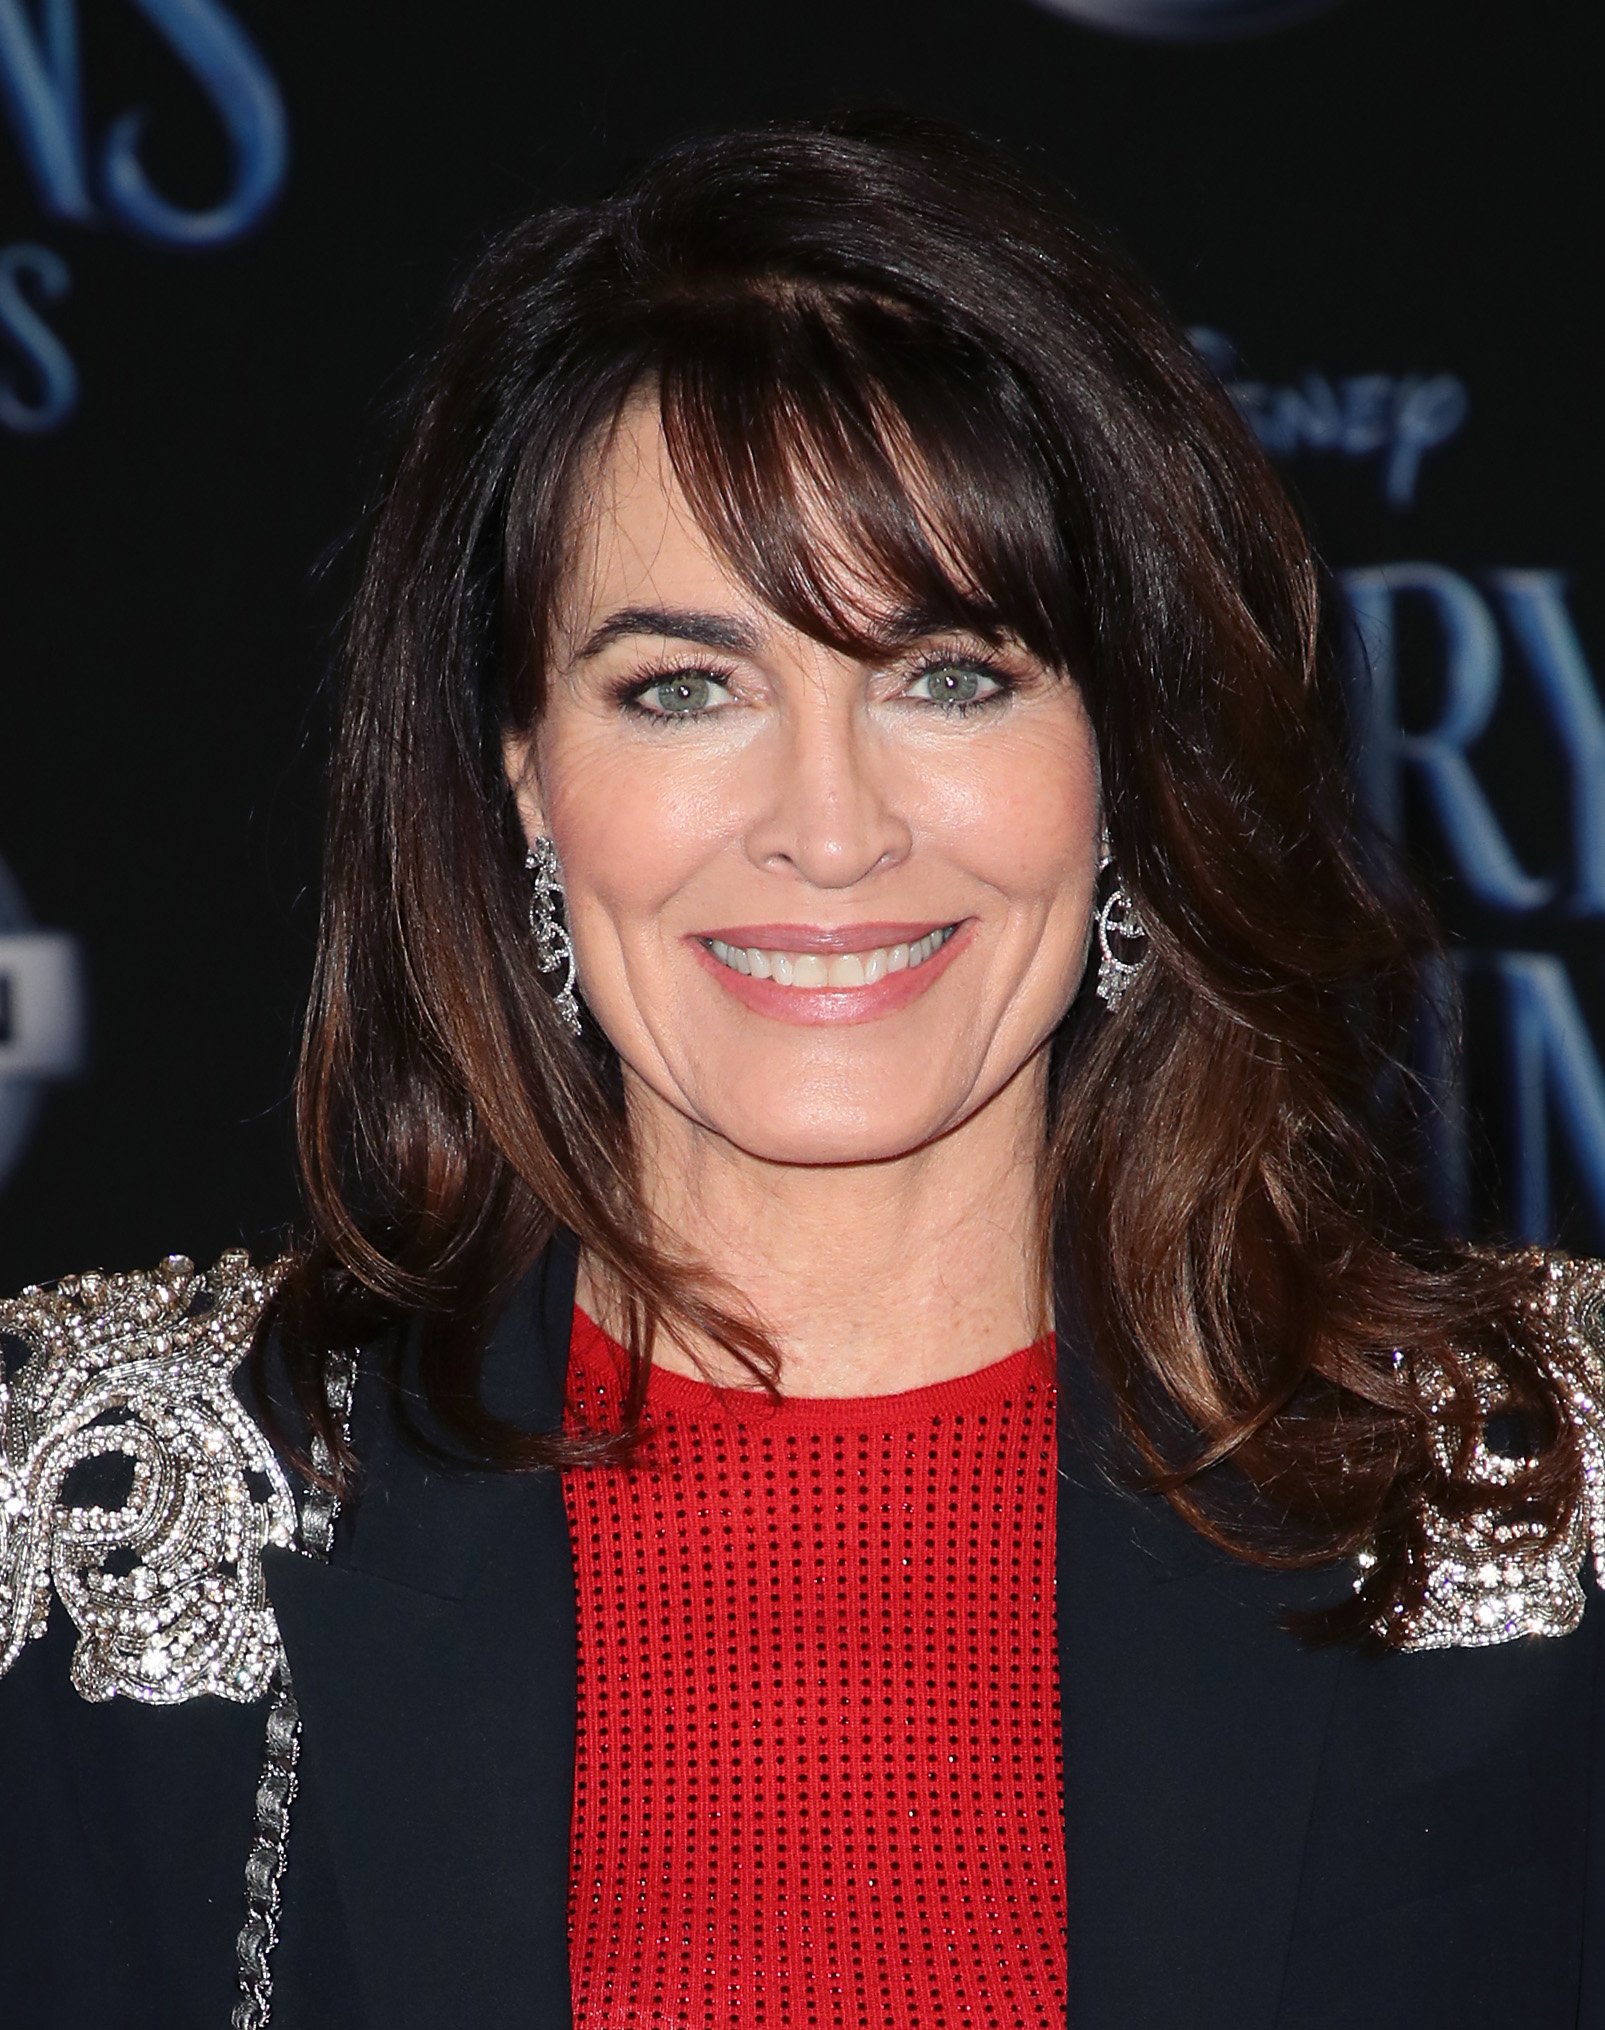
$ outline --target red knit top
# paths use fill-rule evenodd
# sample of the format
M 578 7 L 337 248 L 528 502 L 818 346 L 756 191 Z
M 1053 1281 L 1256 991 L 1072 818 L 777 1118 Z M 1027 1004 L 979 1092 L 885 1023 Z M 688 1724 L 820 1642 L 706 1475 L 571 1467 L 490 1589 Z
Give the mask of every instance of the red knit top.
M 780 1402 L 655 1369 L 650 1377 L 646 1455 L 631 1466 L 577 1469 L 564 1476 L 579 1608 L 579 1718 L 571 1861 L 571 1962 L 577 2030 L 771 2030 L 771 2025 L 898 2030 L 1062 2030 L 1065 2012 L 1065 1890 L 1054 1583 L 1054 1381 L 1051 1340 L 958 1379 L 884 1397 Z M 577 1313 L 567 1398 L 570 1429 L 617 1428 L 622 1352 Z

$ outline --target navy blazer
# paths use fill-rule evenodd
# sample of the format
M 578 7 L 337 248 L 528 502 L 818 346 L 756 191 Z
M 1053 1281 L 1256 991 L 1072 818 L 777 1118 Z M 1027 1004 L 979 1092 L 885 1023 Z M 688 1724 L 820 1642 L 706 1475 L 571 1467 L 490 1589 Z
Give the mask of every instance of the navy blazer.
M 1057 1553 L 1068 1897 L 1068 2030 L 1605 2030 L 1605 1816 L 1601 1607 L 1595 1601 L 1574 1634 L 1483 1648 L 1378 1656 L 1304 1646 L 1278 1626 L 1284 1609 L 1332 1598 L 1349 1574 L 1271 1575 L 1220 1557 L 1156 1498 L 1122 1491 L 1096 1467 L 1081 1419 L 1061 1418 Z M 566 1913 L 576 1688 L 576 1612 L 564 1505 L 558 1477 L 455 1474 L 426 1463 L 392 1428 L 383 1390 L 358 1385 L 355 1435 L 366 1464 L 363 1497 L 340 1521 L 327 1565 L 285 1549 L 266 1554 L 268 1582 L 304 1723 L 271 2016 L 277 2030 L 571 2030 Z M 0 2023 L 81 2030 L 223 2030 L 235 2004 L 235 1943 L 262 1741 L 262 1708 L 207 1697 L 172 1707 L 86 1703 L 67 1683 L 72 1631 L 58 1604 L 48 1634 L 22 1652 L 0 1692 Z M 538 1426 L 559 1420 L 574 1296 L 573 1249 L 554 1246 L 519 1287 L 490 1340 L 486 1390 L 498 1408 Z M 1060 1312 L 1062 1403 L 1084 1387 L 1072 1318 Z

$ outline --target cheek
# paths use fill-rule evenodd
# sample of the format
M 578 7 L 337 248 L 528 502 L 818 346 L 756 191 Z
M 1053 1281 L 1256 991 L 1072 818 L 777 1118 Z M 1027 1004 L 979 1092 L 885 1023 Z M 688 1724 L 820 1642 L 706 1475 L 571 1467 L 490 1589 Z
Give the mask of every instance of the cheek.
M 620 940 L 627 938 L 632 923 L 650 915 L 679 890 L 701 865 L 723 848 L 734 823 L 732 800 L 707 779 L 707 771 L 676 765 L 674 755 L 581 736 L 543 753 L 544 779 L 554 786 L 548 801 L 548 823 L 560 858 L 577 936 L 609 923 Z M 680 736 L 658 736 L 666 743 Z
M 1089 898 L 1096 867 L 1098 816 L 1097 773 L 1090 743 L 1075 726 L 1008 743 L 975 758 L 970 767 L 934 784 L 930 803 L 932 835 L 944 838 L 952 855 L 1012 902 L 1046 912 L 1061 904 L 1076 914 Z

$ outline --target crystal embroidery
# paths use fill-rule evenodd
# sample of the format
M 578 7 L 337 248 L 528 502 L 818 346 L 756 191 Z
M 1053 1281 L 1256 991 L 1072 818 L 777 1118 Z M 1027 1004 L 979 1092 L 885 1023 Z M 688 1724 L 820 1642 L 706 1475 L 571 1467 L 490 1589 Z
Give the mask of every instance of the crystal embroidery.
M 1542 1321 L 1552 1370 L 1561 1385 L 1580 1440 L 1584 1479 L 1583 1496 L 1557 1543 L 1544 1545 L 1541 1525 L 1425 1513 L 1422 1524 L 1427 1580 L 1424 1598 L 1417 1608 L 1396 1607 L 1377 1623 L 1377 1632 L 1394 1647 L 1415 1651 L 1499 1644 L 1523 1636 L 1562 1636 L 1576 1628 L 1586 1607 L 1580 1572 L 1591 1551 L 1599 1583 L 1605 1586 L 1605 1262 L 1534 1253 L 1538 1279 L 1534 1302 Z M 1491 1491 L 1508 1484 L 1520 1464 L 1478 1439 L 1472 1455 L 1471 1476 Z M 1435 1441 L 1445 1469 L 1452 1465 L 1452 1436 L 1447 1425 Z M 1491 1385 L 1480 1398 L 1485 1412 L 1497 1408 Z M 1447 1388 L 1432 1397 L 1433 1408 L 1448 1409 Z M 1367 1552 L 1359 1558 L 1362 1578 L 1376 1560 Z
M 94 1702 L 122 1695 L 148 1704 L 173 1704 L 207 1692 L 244 1703 L 268 1694 L 281 1655 L 277 1627 L 263 1587 L 262 1550 L 295 1543 L 296 1515 L 289 1486 L 273 1450 L 234 1395 L 230 1381 L 281 1272 L 233 1251 L 204 1277 L 186 1257 L 170 1256 L 152 1272 L 70 1277 L 0 1304 L 0 1334 L 23 1344 L 22 1364 L 0 1382 L 0 1674 L 45 1627 L 53 1585 L 80 1634 L 70 1673 L 77 1691 Z M 75 1500 L 72 1482 L 77 1468 L 127 1478 L 120 1505 Z

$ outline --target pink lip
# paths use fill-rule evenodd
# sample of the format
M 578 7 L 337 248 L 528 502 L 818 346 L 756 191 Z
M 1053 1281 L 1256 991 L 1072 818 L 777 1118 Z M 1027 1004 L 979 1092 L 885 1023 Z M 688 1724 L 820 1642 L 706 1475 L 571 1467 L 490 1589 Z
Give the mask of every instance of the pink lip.
M 803 1026 L 867 1022 L 899 1012 L 933 985 L 971 941 L 973 922 L 963 922 L 935 955 L 921 964 L 862 987 L 805 989 L 791 988 L 740 973 L 717 960 L 699 936 L 687 940 L 693 952 L 734 998 L 761 1015 Z M 855 937 L 865 929 L 875 932 L 874 944 L 824 945 L 788 942 L 805 926 L 745 926 L 715 933 L 723 941 L 772 949 L 824 953 L 873 949 L 876 944 L 906 942 L 939 925 L 856 926 L 842 934 Z M 786 943 L 776 934 L 784 930 Z
M 916 940 L 934 930 L 944 929 L 951 918 L 913 922 L 869 922 L 833 927 L 803 924 L 751 924 L 707 930 L 699 936 L 729 945 L 825 956 L 853 954 Z

